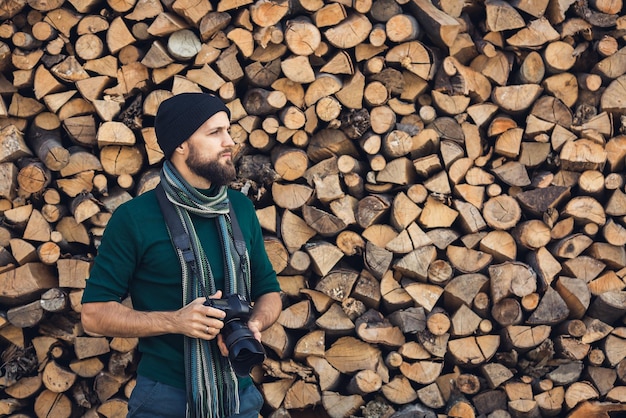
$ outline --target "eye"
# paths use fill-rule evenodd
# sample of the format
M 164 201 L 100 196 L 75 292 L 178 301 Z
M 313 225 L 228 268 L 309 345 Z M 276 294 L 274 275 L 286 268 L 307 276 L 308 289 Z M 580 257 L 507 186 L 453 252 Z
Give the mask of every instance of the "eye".
M 218 127 L 220 128 L 211 129 L 213 130 L 209 131 L 209 135 L 217 135 L 225 133 L 228 133 L 230 129 L 230 127 Z

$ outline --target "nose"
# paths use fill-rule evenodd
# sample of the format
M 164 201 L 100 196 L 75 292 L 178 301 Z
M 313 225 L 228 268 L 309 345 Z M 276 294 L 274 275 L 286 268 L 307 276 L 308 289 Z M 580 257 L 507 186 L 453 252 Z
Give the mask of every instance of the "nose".
M 233 139 L 228 130 L 226 130 L 223 136 L 223 138 L 222 145 L 225 147 L 232 147 L 236 144 L 235 143 Z

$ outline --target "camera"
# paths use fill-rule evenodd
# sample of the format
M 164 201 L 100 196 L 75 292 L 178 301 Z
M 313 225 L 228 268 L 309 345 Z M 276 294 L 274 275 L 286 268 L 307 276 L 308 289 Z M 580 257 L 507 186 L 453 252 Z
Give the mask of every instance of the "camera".
M 260 342 L 256 340 L 247 325 L 251 312 L 251 306 L 245 298 L 237 294 L 233 294 L 225 296 L 221 299 L 207 299 L 203 304 L 223 311 L 227 314 L 223 320 L 224 326 L 221 331 L 225 344 L 229 351 L 229 357 L 231 365 L 236 374 L 240 376 L 244 376 L 248 375 L 254 366 L 263 362 L 265 355 L 264 349 Z

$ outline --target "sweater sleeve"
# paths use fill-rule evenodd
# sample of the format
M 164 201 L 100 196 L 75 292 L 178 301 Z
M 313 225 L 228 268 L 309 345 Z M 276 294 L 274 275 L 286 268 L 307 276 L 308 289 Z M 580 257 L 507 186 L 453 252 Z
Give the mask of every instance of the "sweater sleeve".
M 132 276 L 135 265 L 137 246 L 135 245 L 136 235 L 131 232 L 135 229 L 130 224 L 131 215 L 126 213 L 123 206 L 117 209 L 108 223 L 88 278 L 82 301 L 87 302 L 119 301 L 127 294 L 130 280 Z

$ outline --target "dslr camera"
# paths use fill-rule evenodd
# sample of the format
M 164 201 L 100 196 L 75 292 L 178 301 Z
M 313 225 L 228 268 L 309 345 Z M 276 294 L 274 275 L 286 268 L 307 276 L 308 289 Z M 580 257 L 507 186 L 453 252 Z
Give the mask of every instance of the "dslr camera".
M 248 375 L 254 366 L 263 362 L 265 355 L 264 349 L 260 342 L 254 338 L 254 336 L 247 326 L 247 321 L 249 320 L 252 308 L 250 304 L 243 296 L 236 294 L 231 294 L 219 299 L 212 299 L 208 298 L 203 304 L 223 311 L 227 314 L 223 320 L 224 326 L 221 331 L 225 344 L 229 351 L 229 357 L 231 365 L 237 375 L 242 376 Z

